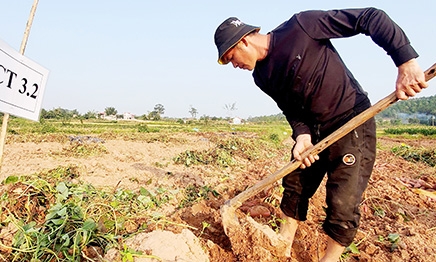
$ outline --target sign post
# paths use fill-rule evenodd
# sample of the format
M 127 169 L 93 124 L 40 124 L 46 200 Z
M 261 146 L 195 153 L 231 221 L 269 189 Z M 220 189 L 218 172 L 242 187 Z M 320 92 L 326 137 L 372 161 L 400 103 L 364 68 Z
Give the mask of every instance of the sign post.
M 9 114 L 12 114 L 33 120 L 38 122 L 42 100 L 42 96 L 49 71 L 23 56 L 24 54 L 28 38 L 38 3 L 38 0 L 34 0 L 26 26 L 20 49 L 19 54 L 5 43 L 0 41 L 0 111 L 4 112 L 1 132 L 0 137 L 0 169 L 2 165 L 4 148 L 6 137 Z
M 48 70 L 44 68 L 17 52 L 5 43 L 0 40 L 0 111 L 6 113 L 36 121 L 38 121 L 41 107 L 43 94 L 47 80 Z

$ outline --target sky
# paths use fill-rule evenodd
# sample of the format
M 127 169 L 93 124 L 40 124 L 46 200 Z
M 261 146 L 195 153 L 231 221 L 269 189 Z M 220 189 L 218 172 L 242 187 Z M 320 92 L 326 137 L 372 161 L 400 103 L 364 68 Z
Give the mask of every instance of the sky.
M 138 116 L 151 112 L 158 103 L 165 107 L 164 117 L 190 117 L 190 108 L 196 108 L 198 116 L 237 116 L 243 118 L 276 114 L 281 113 L 274 101 L 260 90 L 254 83 L 250 71 L 235 69 L 230 65 L 222 66 L 217 63 L 217 51 L 213 38 L 216 27 L 228 17 L 236 16 L 245 23 L 261 27 L 261 33 L 267 33 L 298 12 L 311 9 L 324 10 L 373 6 L 382 9 L 404 30 L 419 54 L 418 61 L 423 71 L 436 62 L 434 19 L 436 1 L 424 0 L 407 1 L 399 0 L 369 1 L 362 0 L 264 1 L 257 0 L 245 1 L 202 1 L 186 0 L 182 1 L 84 0 L 65 1 L 53 0 L 40 0 L 38 4 L 24 55 L 50 71 L 43 99 L 42 108 L 49 110 L 56 108 L 75 109 L 82 114 L 89 112 L 102 112 L 108 107 L 113 107 L 121 114 L 128 112 Z M 368 37 L 361 35 L 332 41 L 351 71 L 368 93 L 373 104 L 394 91 L 397 69 L 389 56 Z M 34 0 L 0 0 L 0 39 L 18 51 L 22 41 L 25 28 Z M 430 81 L 430 87 L 417 96 L 419 97 L 436 95 L 436 87 Z M 226 106 L 235 105 L 236 110 L 226 110 Z

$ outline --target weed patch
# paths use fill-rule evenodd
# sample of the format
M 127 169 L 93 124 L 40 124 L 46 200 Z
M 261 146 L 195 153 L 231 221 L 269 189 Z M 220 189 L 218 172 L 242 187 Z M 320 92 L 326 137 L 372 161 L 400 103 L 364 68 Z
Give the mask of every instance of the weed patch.
M 413 162 L 421 162 L 432 167 L 436 166 L 436 149 L 416 148 L 407 145 L 403 143 L 399 146 L 394 147 L 390 150 L 396 155 L 399 156 L 408 161 Z
M 107 153 L 107 150 L 105 146 L 101 144 L 81 144 L 73 143 L 75 144 L 70 144 L 70 145 L 63 148 L 59 155 L 74 157 L 87 157 L 96 156 Z
M 24 176 L 11 176 L 4 180 L 0 194 L 0 211 L 2 235 L 0 242 L 0 255 L 6 261 L 100 261 L 108 248 L 115 247 L 122 251 L 122 239 L 139 230 L 144 230 L 152 223 L 158 223 L 163 218 L 155 213 L 157 209 L 172 199 L 176 192 L 160 187 L 153 190 L 142 188 L 136 191 L 119 189 L 112 190 L 98 189 L 89 184 L 77 183 L 78 167 L 70 167 L 61 167 L 39 174 Z
M 220 194 L 219 193 L 208 186 L 203 186 L 201 187 L 193 185 L 189 185 L 185 190 L 184 197 L 180 204 L 180 207 L 184 207 L 189 206 L 203 199 L 209 200 L 209 195 L 211 194 L 216 197 Z
M 199 151 L 189 150 L 181 153 L 174 158 L 174 162 L 177 164 L 183 164 L 187 166 L 200 164 L 207 165 L 213 165 L 221 167 L 228 167 L 233 166 L 238 162 L 236 158 L 245 159 L 249 161 L 258 159 L 262 157 L 262 150 L 269 146 L 262 145 L 266 141 L 236 137 L 231 137 L 233 138 L 220 140 L 215 138 L 211 140 L 216 146 L 210 150 Z

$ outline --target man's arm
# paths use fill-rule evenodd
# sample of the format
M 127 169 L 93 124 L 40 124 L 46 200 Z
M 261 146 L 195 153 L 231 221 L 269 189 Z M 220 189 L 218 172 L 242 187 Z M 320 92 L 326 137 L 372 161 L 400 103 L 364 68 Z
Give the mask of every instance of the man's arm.
M 409 40 L 404 32 L 384 11 L 374 8 L 365 8 L 363 9 L 352 9 L 321 11 L 309 11 L 298 14 L 297 18 L 301 26 L 309 36 L 315 39 L 328 39 L 352 36 L 358 34 L 364 34 L 370 36 L 375 43 L 384 49 L 394 62 L 398 69 L 398 74 L 396 84 L 396 94 L 398 99 L 404 100 L 415 95 L 427 86 L 423 73 L 416 60 L 418 55 L 411 45 Z
M 319 40 L 354 36 L 358 34 L 364 34 L 371 37 L 373 41 L 387 52 L 394 62 L 397 67 L 413 58 L 419 57 L 411 45 L 409 40 L 403 31 L 384 11 L 374 8 L 364 8 L 362 9 L 351 9 L 320 11 L 307 11 L 296 15 L 299 23 L 303 29 L 311 38 Z

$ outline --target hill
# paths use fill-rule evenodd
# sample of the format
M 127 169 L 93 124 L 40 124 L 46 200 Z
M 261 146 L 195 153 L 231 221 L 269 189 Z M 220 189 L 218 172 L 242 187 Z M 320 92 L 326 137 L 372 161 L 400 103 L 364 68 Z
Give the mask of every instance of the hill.
M 400 101 L 391 106 L 379 114 L 378 117 L 384 118 L 397 119 L 407 120 L 408 119 L 415 119 L 424 124 L 428 124 L 430 125 L 434 124 L 434 120 L 436 115 L 436 95 L 434 96 L 418 98 L 414 98 L 404 101 Z

